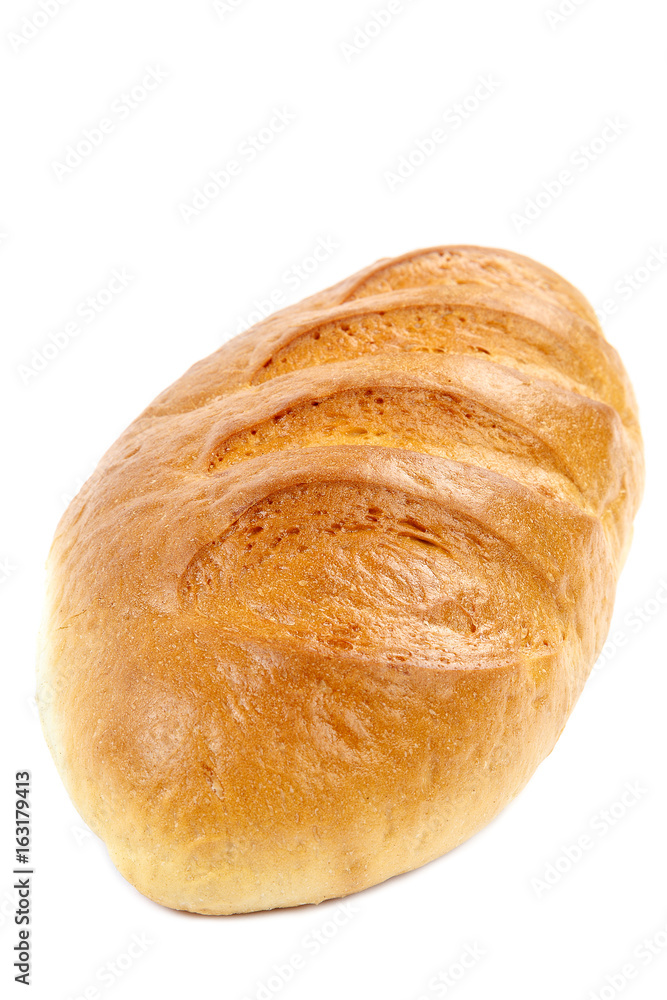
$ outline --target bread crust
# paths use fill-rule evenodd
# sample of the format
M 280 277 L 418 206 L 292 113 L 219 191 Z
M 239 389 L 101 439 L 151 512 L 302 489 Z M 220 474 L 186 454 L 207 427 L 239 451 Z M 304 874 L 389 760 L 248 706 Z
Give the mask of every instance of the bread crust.
M 38 667 L 38 703 L 46 739 L 71 798 L 85 821 L 103 839 L 118 870 L 145 895 L 175 909 L 222 914 L 309 903 L 349 894 L 437 858 L 482 828 L 518 793 L 557 740 L 607 635 L 615 591 L 643 486 L 643 458 L 636 403 L 624 368 L 583 296 L 555 273 L 516 253 L 473 247 L 439 247 L 385 260 L 259 324 L 197 364 L 153 402 L 117 440 L 62 517 L 51 549 Z

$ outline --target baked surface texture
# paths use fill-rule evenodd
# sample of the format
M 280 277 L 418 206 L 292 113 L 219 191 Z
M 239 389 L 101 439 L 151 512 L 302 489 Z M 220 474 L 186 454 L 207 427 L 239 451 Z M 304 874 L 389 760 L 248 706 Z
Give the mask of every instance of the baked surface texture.
M 105 841 L 114 864 L 143 894 L 172 908 L 222 914 L 309 903 L 352 893 L 445 854 L 485 825 L 518 793 L 557 740 L 607 635 L 616 585 L 643 486 L 642 447 L 634 395 L 619 357 L 603 336 L 592 308 L 576 289 L 547 268 L 511 252 L 453 245 L 385 260 L 261 323 L 195 365 L 151 404 L 109 450 L 60 521 L 48 562 L 48 596 L 40 638 L 38 700 L 45 735 L 68 792 L 84 820 Z

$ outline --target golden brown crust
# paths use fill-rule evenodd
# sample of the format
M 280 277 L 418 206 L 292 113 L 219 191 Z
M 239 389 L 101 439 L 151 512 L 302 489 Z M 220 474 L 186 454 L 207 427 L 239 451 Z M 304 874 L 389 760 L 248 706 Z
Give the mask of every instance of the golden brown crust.
M 42 633 L 38 697 L 45 733 L 68 790 L 85 820 L 103 837 L 119 870 L 145 894 L 169 906 L 207 913 L 228 913 L 310 902 L 353 892 L 443 854 L 483 826 L 517 793 L 556 742 L 607 633 L 615 588 L 644 481 L 636 403 L 626 373 L 582 295 L 555 273 L 515 253 L 471 247 L 443 247 L 381 262 L 258 325 L 199 363 L 154 401 L 111 448 L 61 520 L 49 560 L 49 592 Z

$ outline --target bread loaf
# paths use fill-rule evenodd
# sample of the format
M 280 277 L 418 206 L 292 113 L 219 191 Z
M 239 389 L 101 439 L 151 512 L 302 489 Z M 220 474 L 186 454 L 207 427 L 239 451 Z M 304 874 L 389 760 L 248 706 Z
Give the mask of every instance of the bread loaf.
M 314 902 L 355 892 L 443 855 L 485 825 L 517 794 L 557 740 L 605 639 L 643 481 L 642 449 L 635 400 L 626 374 L 583 295 L 553 272 L 514 253 L 455 245 L 388 259 L 264 321 L 194 366 L 150 405 L 114 444 L 63 516 L 52 547 L 38 670 L 38 701 L 46 738 L 72 800 L 126 879 L 151 898 L 174 908 L 218 915 Z

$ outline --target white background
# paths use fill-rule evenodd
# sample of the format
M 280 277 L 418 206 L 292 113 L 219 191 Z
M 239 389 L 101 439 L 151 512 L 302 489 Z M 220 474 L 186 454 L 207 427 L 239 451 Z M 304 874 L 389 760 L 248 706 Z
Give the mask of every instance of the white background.
M 229 12 L 205 0 L 71 0 L 42 26 L 37 0 L 3 0 L 0 16 L 1 78 L 0 243 L 3 439 L 0 608 L 4 642 L 0 864 L 0 977 L 13 995 L 43 998 L 114 997 L 297 998 L 461 998 L 661 1000 L 667 990 L 667 879 L 664 703 L 666 695 L 664 638 L 667 565 L 665 549 L 665 290 L 667 286 L 664 106 L 665 16 L 656 1 L 581 0 L 556 24 L 547 2 L 412 0 L 364 48 L 342 49 L 364 39 L 354 31 L 387 3 L 239 0 Z M 41 609 L 44 559 L 63 507 L 119 433 L 160 390 L 240 328 L 258 304 L 282 292 L 287 303 L 333 283 L 377 258 L 435 244 L 460 242 L 511 248 L 551 266 L 583 290 L 596 307 L 612 299 L 605 328 L 628 368 L 638 394 L 647 449 L 648 483 L 632 550 L 619 586 L 613 640 L 553 753 L 514 804 L 472 841 L 435 863 L 350 899 L 355 911 L 316 954 L 310 934 L 339 914 L 339 902 L 241 917 L 206 918 L 172 912 L 146 900 L 114 871 L 102 843 L 87 833 L 63 789 L 43 742 L 32 702 L 35 634 Z M 13 773 L 26 767 L 33 772 L 33 992 L 13 983 Z M 271 118 L 276 107 L 295 118 L 258 156 L 188 224 L 181 206 Z M 404 183 L 390 185 L 385 174 L 443 122 L 447 138 Z M 105 288 L 115 268 L 133 277 L 109 305 L 88 323 L 79 304 Z M 66 175 L 56 165 L 106 116 L 114 129 Z M 584 833 L 594 844 L 545 890 L 536 883 Z M 167 76 L 130 114 L 117 105 L 151 68 Z M 338 245 L 303 282 L 293 276 L 321 239 Z M 121 974 L 97 971 L 124 958 L 134 933 L 152 942 Z M 457 960 L 467 946 L 484 953 L 449 992 L 439 974 L 457 976 Z M 286 985 L 260 989 L 297 952 L 306 964 Z M 78 332 L 39 369 L 43 348 L 74 321 Z M 617 122 L 615 139 L 590 146 L 609 118 Z M 471 99 L 482 76 L 494 82 L 488 100 Z M 529 225 L 515 218 L 543 191 Z M 573 180 L 559 195 L 553 180 L 566 168 Z M 638 786 L 634 801 L 619 805 L 627 781 Z M 467 120 L 447 111 L 466 99 Z M 635 978 L 613 978 L 630 961 Z M 657 941 L 658 954 L 641 951 L 645 939 Z M 618 817 L 609 828 L 603 809 Z

